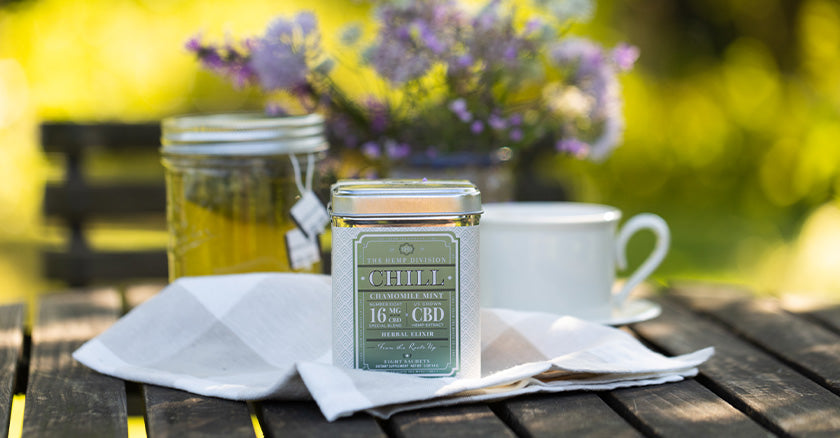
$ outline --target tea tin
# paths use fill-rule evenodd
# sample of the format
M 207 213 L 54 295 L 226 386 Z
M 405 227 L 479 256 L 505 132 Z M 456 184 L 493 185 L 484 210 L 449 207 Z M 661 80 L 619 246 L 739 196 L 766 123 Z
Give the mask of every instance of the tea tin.
M 479 221 L 482 211 L 480 192 L 472 183 L 466 181 L 424 180 L 342 180 L 331 187 L 333 318 L 333 362 L 340 366 L 369 370 L 397 372 L 432 377 L 480 377 L 480 344 L 478 272 Z

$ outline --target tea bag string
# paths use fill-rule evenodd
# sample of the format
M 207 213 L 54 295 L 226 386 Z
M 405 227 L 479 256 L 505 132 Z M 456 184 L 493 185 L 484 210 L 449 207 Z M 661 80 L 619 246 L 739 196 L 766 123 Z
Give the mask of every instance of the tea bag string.
M 307 154 L 306 184 L 305 187 L 302 181 L 301 174 L 300 165 L 298 160 L 294 153 L 290 153 L 290 158 L 294 173 L 295 183 L 301 195 L 309 191 L 311 191 L 314 172 L 314 154 L 312 153 Z

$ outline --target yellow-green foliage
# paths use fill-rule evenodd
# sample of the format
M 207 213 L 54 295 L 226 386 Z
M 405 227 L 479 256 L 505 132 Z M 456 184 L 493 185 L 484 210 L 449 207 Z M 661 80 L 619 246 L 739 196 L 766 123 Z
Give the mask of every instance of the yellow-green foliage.
M 627 125 L 625 141 L 605 163 L 596 164 L 558 159 L 546 161 L 541 168 L 546 177 L 566 184 L 577 199 L 617 204 L 628 214 L 640 211 L 660 212 L 672 225 L 674 236 L 672 253 L 658 273 L 663 277 L 674 275 L 735 279 L 769 290 L 796 288 L 802 260 L 829 260 L 819 274 L 809 271 L 808 279 L 840 273 L 840 266 L 808 248 L 819 247 L 796 240 L 809 215 L 826 205 L 801 238 L 814 240 L 839 227 L 837 215 L 830 212 L 840 185 L 840 3 L 828 0 L 785 2 L 781 0 L 688 0 L 679 2 L 623 0 L 599 3 L 594 23 L 572 28 L 610 45 L 623 40 L 639 46 L 642 56 L 635 71 L 623 79 Z M 33 135 L 37 120 L 156 119 L 178 112 L 255 108 L 261 104 L 252 91 L 237 91 L 199 67 L 183 50 L 182 43 L 199 29 L 212 39 L 260 33 L 273 16 L 306 8 L 317 12 L 327 44 L 335 47 L 340 26 L 365 18 L 370 4 L 360 0 L 260 1 L 103 1 L 20 0 L 0 9 L 0 149 L 5 159 L 0 161 L 0 241 L 39 240 L 38 207 L 45 168 Z M 0 257 L 0 285 L 24 271 L 28 270 Z M 840 291 L 836 280 L 808 284 L 808 288 Z M 634 242 L 637 261 L 648 242 Z M 353 72 L 351 56 L 340 67 Z
M 838 234 L 837 196 L 840 185 L 840 57 L 840 4 L 833 1 L 807 0 L 796 9 L 779 1 L 683 1 L 683 11 L 670 2 L 621 2 L 602 12 L 596 26 L 625 29 L 632 42 L 641 45 L 642 57 L 636 71 L 624 81 L 627 123 L 625 142 L 603 166 L 593 166 L 586 163 L 559 163 L 572 177 L 554 173 L 574 186 L 584 199 L 617 204 L 632 212 L 652 209 L 664 215 L 674 227 L 673 251 L 660 272 L 666 274 L 736 279 L 765 290 L 777 292 L 818 290 L 840 295 L 837 278 L 840 266 L 818 241 Z M 635 20 L 640 17 L 659 17 L 655 27 Z M 808 260 L 808 282 L 803 282 L 804 260 Z

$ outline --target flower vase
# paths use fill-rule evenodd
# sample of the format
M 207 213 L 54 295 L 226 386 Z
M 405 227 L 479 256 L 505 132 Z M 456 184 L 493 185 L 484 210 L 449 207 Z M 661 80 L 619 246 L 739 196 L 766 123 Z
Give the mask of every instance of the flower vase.
M 480 189 L 483 202 L 505 202 L 512 201 L 514 197 L 514 171 L 512 163 L 501 154 L 495 153 L 490 154 L 486 153 L 457 152 L 449 154 L 427 155 L 412 155 L 403 160 L 390 166 L 387 174 L 388 178 L 409 179 L 458 179 L 469 180 Z

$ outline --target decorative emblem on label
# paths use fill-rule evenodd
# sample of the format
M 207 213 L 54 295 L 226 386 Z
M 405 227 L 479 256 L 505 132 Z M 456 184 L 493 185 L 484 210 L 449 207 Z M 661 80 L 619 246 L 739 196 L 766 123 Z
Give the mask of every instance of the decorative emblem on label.
M 371 232 L 360 233 L 354 241 L 355 364 L 357 368 L 433 376 L 453 376 L 460 369 L 460 318 L 459 239 L 451 232 L 426 232 L 404 233 Z
M 405 255 L 409 255 L 413 253 L 414 251 L 414 247 L 409 243 L 405 243 L 399 247 L 399 250 L 401 254 Z

